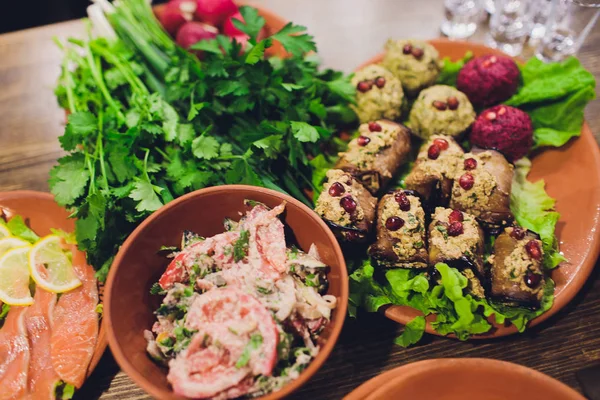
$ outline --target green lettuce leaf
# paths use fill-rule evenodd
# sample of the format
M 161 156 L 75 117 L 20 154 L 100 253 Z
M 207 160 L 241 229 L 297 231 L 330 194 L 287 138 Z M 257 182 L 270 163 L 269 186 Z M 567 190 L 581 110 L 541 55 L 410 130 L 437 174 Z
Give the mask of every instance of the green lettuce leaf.
M 505 104 L 521 108 L 529 114 L 534 126 L 534 139 L 535 147 L 548 146 L 560 147 L 573 137 L 579 136 L 584 117 L 584 108 L 595 96 L 595 77 L 583 67 L 575 57 L 571 57 L 560 63 L 545 63 L 535 58 L 520 66 L 523 84 L 515 95 L 508 100 Z
M 473 53 L 468 50 L 464 57 L 454 62 L 448 57 L 443 58 L 443 66 L 437 79 L 437 84 L 441 84 L 455 87 L 457 78 L 459 72 L 465 64 L 473 58 Z
M 542 179 L 534 183 L 527 180 L 527 176 L 531 168 L 531 163 L 528 159 L 524 158 L 516 162 L 512 186 L 510 206 L 517 222 L 522 226 L 539 234 L 543 244 L 544 256 L 544 266 L 547 268 L 553 268 L 566 259 L 559 253 L 558 246 L 558 242 L 555 236 L 555 230 L 560 214 L 554 210 L 555 200 L 548 195 L 545 190 L 545 184 Z
M 35 243 L 40 237 L 32 230 L 28 227 L 23 219 L 20 215 L 14 215 L 6 224 L 12 235 L 27 241 L 31 243 Z
M 406 348 L 410 346 L 419 342 L 424 334 L 426 325 L 426 321 L 424 316 L 418 316 L 405 325 L 403 333 L 395 339 L 394 343 Z

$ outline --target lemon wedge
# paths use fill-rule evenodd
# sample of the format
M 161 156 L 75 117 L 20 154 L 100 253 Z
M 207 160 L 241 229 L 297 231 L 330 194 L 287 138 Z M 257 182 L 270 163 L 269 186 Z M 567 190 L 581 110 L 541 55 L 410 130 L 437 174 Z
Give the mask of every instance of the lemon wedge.
M 8 236 L 10 237 L 5 237 L 0 239 L 0 257 L 10 250 L 18 247 L 29 246 L 29 244 L 27 241 L 14 237 L 12 237 Z
M 81 282 L 76 275 L 73 269 L 71 260 L 63 250 L 61 246 L 61 237 L 54 235 L 49 235 L 40 240 L 34 245 L 29 254 L 29 270 L 35 283 L 44 289 L 53 293 L 62 293 L 73 289 L 81 285 Z
M 30 274 L 28 266 L 28 256 L 31 246 L 27 245 L 9 250 L 0 258 L 0 300 L 5 303 L 12 306 L 25 306 L 33 304 L 33 299 L 29 288 L 30 278 Z
M 11 233 L 7 226 L 3 225 L 5 224 L 0 223 L 0 240 L 1 238 L 10 237 L 11 235 Z

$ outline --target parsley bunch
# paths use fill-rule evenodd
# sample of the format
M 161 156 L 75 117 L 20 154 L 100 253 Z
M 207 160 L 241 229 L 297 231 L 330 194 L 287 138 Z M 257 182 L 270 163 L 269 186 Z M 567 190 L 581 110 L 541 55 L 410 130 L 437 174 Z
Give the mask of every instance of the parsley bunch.
M 56 92 L 60 104 L 69 111 L 68 123 L 59 141 L 68 154 L 51 170 L 49 185 L 58 202 L 71 209 L 76 219 L 76 236 L 80 248 L 87 252 L 88 261 L 99 270 L 98 277 L 103 280 L 120 245 L 134 228 L 151 213 L 178 196 L 207 186 L 239 183 L 262 186 L 288 193 L 310 205 L 304 191 L 313 189 L 310 159 L 328 146 L 333 134 L 340 125 L 354 122 L 355 116 L 349 107 L 355 91 L 343 73 L 330 70 L 320 71 L 312 52 L 316 50 L 313 38 L 303 32 L 306 28 L 289 23 L 282 30 L 258 42 L 257 37 L 265 22 L 254 8 L 241 7 L 245 23 L 234 21 L 236 27 L 249 35 L 250 39 L 244 47 L 224 36 L 197 43 L 193 49 L 204 54 L 202 60 L 178 47 L 162 29 L 145 0 L 127 0 L 113 6 L 105 5 L 107 19 L 114 30 L 116 38 L 103 37 L 85 40 L 69 39 L 68 43 L 58 43 L 64 50 L 63 69 Z M 265 52 L 275 41 L 279 41 L 289 54 L 287 59 L 265 58 Z

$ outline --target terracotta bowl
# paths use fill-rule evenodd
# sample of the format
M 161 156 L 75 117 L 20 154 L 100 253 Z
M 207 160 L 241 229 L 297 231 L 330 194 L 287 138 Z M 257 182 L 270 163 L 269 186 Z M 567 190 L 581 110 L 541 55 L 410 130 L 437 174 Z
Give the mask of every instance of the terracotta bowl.
M 75 220 L 68 217 L 69 213 L 55 202 L 53 197 L 50 193 L 31 191 L 13 191 L 9 192 L 0 192 L 0 212 L 10 218 L 15 215 L 19 215 L 23 217 L 28 226 L 40 236 L 51 235 L 51 228 L 59 229 L 69 232 L 74 232 L 75 228 Z M 96 347 L 89 366 L 88 365 L 87 377 L 89 377 L 101 358 L 107 346 L 106 332 L 104 319 L 101 319 L 100 328 Z M 102 287 L 100 287 L 100 297 L 102 300 Z M 81 259 L 85 259 L 83 253 L 80 254 Z
M 568 260 L 552 271 L 551 276 L 555 283 L 555 300 L 551 309 L 537 318 L 531 321 L 530 326 L 535 326 L 548 319 L 569 303 L 583 286 L 593 269 L 600 252 L 600 230 L 596 228 L 600 223 L 600 149 L 588 125 L 584 123 L 580 137 L 572 140 L 562 148 L 545 148 L 532 158 L 532 169 L 528 178 L 533 181 L 544 179 L 548 194 L 556 200 L 556 210 L 561 214 L 557 227 L 557 234 L 561 251 Z M 436 39 L 428 41 L 439 51 L 441 58 L 450 57 L 453 61 L 462 58 L 468 50 L 476 56 L 488 54 L 506 55 L 500 51 L 475 43 L 442 39 Z M 384 309 L 385 316 L 404 325 L 421 313 L 413 308 L 402 306 L 391 306 Z M 489 333 L 471 336 L 475 339 L 484 339 L 504 336 L 517 333 L 517 329 L 512 325 L 506 326 L 495 325 Z M 426 331 L 432 334 L 438 334 L 432 327 L 430 323 L 435 320 L 435 315 L 429 315 Z M 380 54 L 359 67 L 381 62 L 384 54 Z
M 535 370 L 516 364 L 497 360 L 477 358 L 463 358 L 461 359 L 434 359 L 411 363 L 384 373 L 366 382 L 343 399 L 346 400 L 381 400 L 392 399 L 453 400 L 473 399 L 484 400 L 522 399 L 533 400 L 585 400 L 583 396 L 563 383 Z
M 147 218 L 125 241 L 115 259 L 108 276 L 104 309 L 109 345 L 120 367 L 143 389 L 156 399 L 176 399 L 166 378 L 167 369 L 153 362 L 146 353 L 146 341 L 143 336 L 143 331 L 151 328 L 155 320 L 154 312 L 160 304 L 161 297 L 149 294 L 150 288 L 164 272 L 169 260 L 156 252 L 162 245 L 173 246 L 179 245 L 183 230 L 191 230 L 203 236 L 210 236 L 223 232 L 223 221 L 226 216 L 239 221 L 244 199 L 252 199 L 273 207 L 286 200 L 285 223 L 293 232 L 299 246 L 306 252 L 314 242 L 324 262 L 331 267 L 328 277 L 330 283 L 328 293 L 337 296 L 338 305 L 333 314 L 331 322 L 322 335 L 321 351 L 299 378 L 278 391 L 262 398 L 271 400 L 282 398 L 301 386 L 319 369 L 329 355 L 339 335 L 346 315 L 348 298 L 348 277 L 342 252 L 332 232 L 311 209 L 289 196 L 263 188 L 241 185 L 225 185 L 200 190 L 181 197 L 169 203 Z
M 278 31 L 286 25 L 288 21 L 280 16 L 266 9 L 255 4 L 252 4 L 245 1 L 236 1 L 234 2 L 240 6 L 245 5 L 249 5 L 257 9 L 259 14 L 265 19 L 265 27 L 267 35 L 270 35 Z M 283 47 L 278 41 L 274 41 L 272 46 L 267 49 L 265 53 L 268 57 L 275 56 L 285 57 L 287 53 Z M 167 4 L 161 4 L 153 7 L 154 12 L 157 17 L 162 13 L 166 5 Z

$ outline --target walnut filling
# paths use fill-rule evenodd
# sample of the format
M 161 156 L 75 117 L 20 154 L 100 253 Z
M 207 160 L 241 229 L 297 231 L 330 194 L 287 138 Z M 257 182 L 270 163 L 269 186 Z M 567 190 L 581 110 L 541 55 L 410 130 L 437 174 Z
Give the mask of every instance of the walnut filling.
M 398 119 L 401 115 L 401 107 L 404 96 L 402 86 L 400 80 L 384 67 L 374 64 L 366 67 L 356 73 L 352 80 L 352 85 L 357 86 L 360 82 L 367 81 L 373 81 L 379 78 L 383 78 L 385 82 L 383 87 L 379 87 L 371 82 L 370 89 L 365 92 L 357 91 L 356 97 L 357 105 L 352 107 L 359 117 L 361 122 L 365 122 L 382 118 L 393 120 Z
M 433 135 L 420 149 L 420 151 L 417 157 L 417 162 L 422 163 L 421 167 L 424 172 L 440 179 L 445 178 L 454 179 L 458 169 L 463 159 L 464 152 L 460 146 L 453 140 L 444 135 Z M 442 150 L 441 151 L 438 158 L 434 160 L 428 157 L 428 149 L 433 143 L 435 139 L 445 139 L 448 143 L 448 149 Z
M 423 241 L 424 233 L 425 215 L 420 201 L 418 197 L 407 195 L 411 206 L 409 211 L 402 211 L 397 201 L 391 196 L 387 199 L 383 206 L 383 211 L 379 217 L 381 226 L 385 229 L 386 221 L 391 217 L 399 217 L 404 221 L 404 225 L 398 230 L 391 230 L 387 229 L 388 234 L 393 238 L 398 240 L 393 244 L 393 249 L 400 259 L 405 259 L 410 258 L 416 254 L 418 250 L 425 246 Z
M 511 253 L 505 257 L 504 262 L 505 268 L 499 273 L 505 278 L 519 285 L 521 290 L 536 294 L 541 292 L 543 288 L 543 285 L 538 285 L 532 288 L 526 285 L 525 276 L 530 272 L 537 274 L 542 274 L 540 266 L 540 262 L 531 258 L 526 249 L 525 246 L 531 240 L 530 236 L 523 239 L 519 240 Z M 542 244 L 540 240 L 536 240 L 539 244 L 541 249 Z
M 347 161 L 355 165 L 362 170 L 373 169 L 373 164 L 378 154 L 383 150 L 391 146 L 397 139 L 401 129 L 398 125 L 383 120 L 375 121 L 382 127 L 380 132 L 373 132 L 369 130 L 369 124 L 360 124 L 359 131 L 360 136 L 368 138 L 368 140 L 363 140 L 356 138 L 349 143 L 347 152 L 338 154 L 342 157 L 345 157 Z M 382 175 L 388 177 L 392 177 L 393 171 L 385 170 Z
M 323 190 L 317 201 L 315 210 L 321 217 L 341 226 L 350 226 L 364 218 L 364 212 L 360 204 L 356 201 L 358 191 L 365 189 L 348 173 L 341 170 L 333 169 L 326 172 L 327 180 L 324 185 Z M 356 202 L 356 208 L 352 213 L 348 213 L 340 204 L 340 200 L 347 196 L 351 196 Z M 329 190 L 336 181 L 343 186 L 345 192 L 340 196 L 332 196 Z
M 467 171 L 460 163 L 456 171 L 455 182 L 453 186 L 453 200 L 464 210 L 468 210 L 472 215 L 479 216 L 483 210 L 485 210 L 489 202 L 490 197 L 497 186 L 496 178 L 486 170 L 485 165 L 491 156 L 491 152 L 484 152 L 477 155 L 470 153 L 464 155 L 464 159 L 472 158 L 476 160 L 477 164 L 475 168 Z M 470 174 L 473 178 L 474 183 L 471 188 L 466 189 L 461 186 L 460 177 L 465 174 Z
M 462 224 L 463 228 L 463 233 L 456 236 L 452 236 L 448 234 L 448 220 L 450 213 L 454 210 L 437 207 L 434 214 L 432 223 L 435 226 L 430 231 L 430 240 L 431 246 L 435 246 L 441 254 L 441 258 L 450 260 L 459 258 L 462 256 L 472 257 L 476 253 L 480 240 L 479 231 L 479 227 L 473 216 L 464 212 Z

